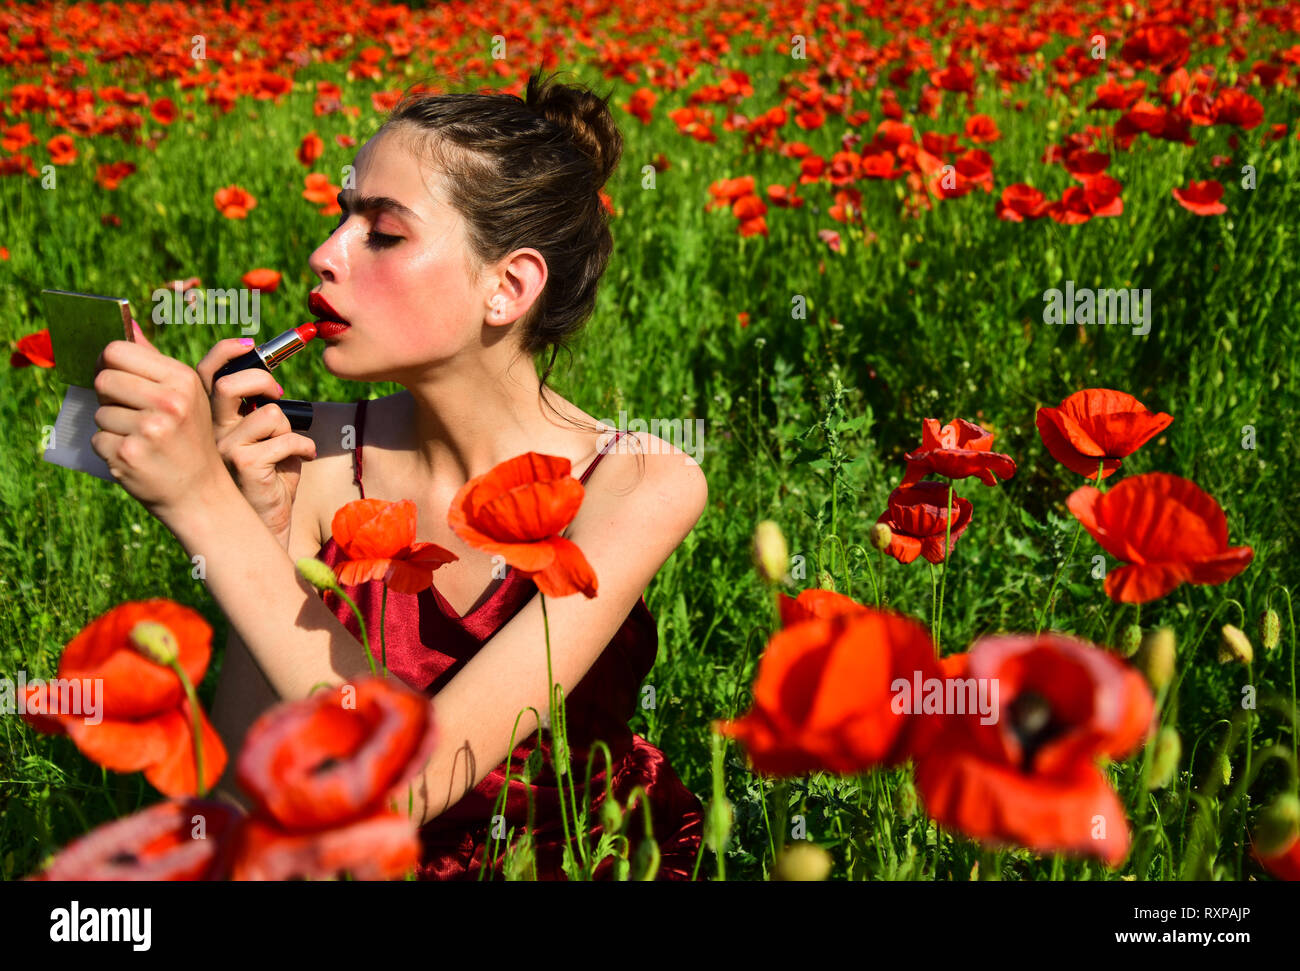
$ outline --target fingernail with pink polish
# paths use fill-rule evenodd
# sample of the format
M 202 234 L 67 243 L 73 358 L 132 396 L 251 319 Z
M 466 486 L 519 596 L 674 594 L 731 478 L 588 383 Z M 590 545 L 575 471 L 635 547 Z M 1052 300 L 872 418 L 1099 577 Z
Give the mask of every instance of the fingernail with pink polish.
M 239 343 L 244 346 L 253 346 L 255 342 L 253 338 L 240 338 Z

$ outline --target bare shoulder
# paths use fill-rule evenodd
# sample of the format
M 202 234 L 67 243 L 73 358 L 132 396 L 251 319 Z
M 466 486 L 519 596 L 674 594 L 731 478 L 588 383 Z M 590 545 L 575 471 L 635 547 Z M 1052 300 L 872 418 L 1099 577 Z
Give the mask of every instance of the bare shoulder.
M 693 528 L 707 505 L 708 490 L 706 477 L 697 459 L 691 454 L 657 436 L 642 432 L 628 432 L 608 448 L 605 456 L 586 484 L 593 511 L 608 514 L 620 509 L 618 515 L 631 517 L 644 523 L 649 518 L 676 534 L 678 543 Z
M 353 477 L 353 450 L 357 436 L 355 421 L 357 406 L 352 402 L 313 402 L 313 418 L 311 427 L 304 433 L 316 443 L 317 458 L 303 464 L 294 503 L 294 527 L 290 537 L 301 537 L 301 556 L 313 556 L 330 534 L 333 515 L 338 508 L 357 497 Z M 300 548 L 298 540 L 291 538 L 291 552 L 298 552 Z

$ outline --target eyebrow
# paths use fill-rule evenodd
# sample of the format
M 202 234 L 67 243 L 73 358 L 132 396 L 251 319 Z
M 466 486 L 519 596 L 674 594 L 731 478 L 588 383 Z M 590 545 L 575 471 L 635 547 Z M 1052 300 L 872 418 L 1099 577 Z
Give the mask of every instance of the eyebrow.
M 406 219 L 416 222 L 424 221 L 412 210 L 391 197 L 381 196 L 357 196 L 354 190 L 344 189 L 337 194 L 336 199 L 340 207 L 346 211 L 385 211 Z

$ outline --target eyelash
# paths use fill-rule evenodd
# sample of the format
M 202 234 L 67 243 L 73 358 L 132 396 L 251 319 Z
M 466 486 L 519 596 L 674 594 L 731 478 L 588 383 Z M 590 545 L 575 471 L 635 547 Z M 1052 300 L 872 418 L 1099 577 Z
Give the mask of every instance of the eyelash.
M 371 231 L 367 236 L 366 241 L 367 246 L 374 249 L 382 249 L 390 247 L 401 241 L 403 237 Z M 331 232 L 331 234 L 341 228 L 347 217 L 345 213 Z

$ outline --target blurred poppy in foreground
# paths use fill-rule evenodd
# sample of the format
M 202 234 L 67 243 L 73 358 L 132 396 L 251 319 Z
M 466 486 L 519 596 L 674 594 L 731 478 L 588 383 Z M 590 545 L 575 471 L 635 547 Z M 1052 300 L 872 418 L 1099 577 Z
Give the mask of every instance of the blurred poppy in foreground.
M 817 588 L 810 588 L 799 593 L 796 599 L 778 592 L 778 604 L 782 627 L 789 627 L 806 620 L 817 619 L 830 619 L 840 615 L 860 613 L 868 608 L 847 596 L 834 591 Z
M 59 663 L 57 683 L 49 681 L 27 686 L 24 720 L 41 732 L 68 735 L 83 755 L 102 766 L 117 772 L 143 771 L 146 779 L 162 793 L 174 797 L 196 794 L 197 784 L 190 704 L 177 674 L 170 668 L 145 657 L 132 640 L 137 624 L 150 623 L 164 626 L 174 641 L 178 662 L 193 686 L 201 683 L 211 656 L 211 628 L 197 611 L 163 598 L 121 604 L 93 621 L 65 647 Z M 205 790 L 215 784 L 223 773 L 227 758 L 223 743 L 200 708 L 198 715 L 202 740 Z M 74 696 L 59 685 L 82 684 L 76 711 L 61 711 Z M 102 685 L 98 698 L 88 700 L 86 686 Z
M 431 586 L 433 571 L 444 564 L 459 559 L 456 555 L 435 543 L 416 541 L 417 515 L 415 504 L 410 500 L 391 502 L 372 498 L 350 501 L 336 512 L 331 522 L 332 536 L 346 560 L 336 568 L 340 584 L 350 586 L 381 579 L 392 590 L 399 593 L 416 594 Z
M 170 800 L 98 827 L 65 847 L 42 871 L 28 879 L 51 881 L 189 881 L 225 879 L 232 840 L 243 814 L 237 807 L 213 800 Z
M 863 607 L 840 615 L 801 621 L 775 633 L 762 656 L 753 689 L 753 708 L 740 719 L 714 723 L 715 731 L 741 741 L 756 772 L 777 776 L 795 776 L 818 770 L 849 774 L 903 762 L 921 745 L 925 728 L 920 715 L 900 710 L 891 703 L 895 681 L 938 676 L 939 668 L 930 637 L 920 624 L 900 614 Z
M 237 781 L 256 807 L 240 830 L 232 866 L 233 879 L 328 878 L 347 871 L 356 879 L 387 879 L 404 875 L 418 863 L 419 845 L 415 821 L 387 807 L 388 800 L 425 766 L 436 742 L 432 706 L 428 697 L 390 678 L 364 678 L 267 711 L 250 728 L 237 762 Z
M 1124 758 L 1137 749 L 1154 729 L 1154 700 L 1145 679 L 1131 666 L 1086 642 L 1058 634 L 991 636 L 975 643 L 969 652 L 942 659 L 946 695 L 960 704 L 936 717 L 942 732 L 917 756 L 916 783 L 927 812 L 936 821 L 989 844 L 1017 844 L 1041 852 L 1061 851 L 1097 856 L 1113 867 L 1124 861 L 1131 840 L 1123 807 L 1096 760 Z M 992 700 L 988 716 L 975 700 Z
M 949 486 L 941 482 L 926 481 L 896 488 L 890 495 L 886 512 L 876 521 L 890 527 L 891 536 L 884 552 L 906 565 L 922 554 L 929 563 L 938 563 L 944 560 L 952 546 L 969 525 L 973 514 L 973 507 L 969 500 L 953 495 L 950 509 L 948 503 Z M 952 526 L 947 524 L 951 510 Z M 945 549 L 945 536 L 950 542 Z
M 921 479 L 927 474 L 936 474 L 952 480 L 976 475 L 985 485 L 994 486 L 998 478 L 1009 479 L 1016 471 L 1016 464 L 1009 456 L 991 451 L 994 434 L 971 422 L 959 418 L 949 425 L 941 425 L 939 420 L 931 418 L 923 421 L 923 440 L 920 448 L 904 455 L 908 468 L 901 485 L 909 485 Z
M 579 547 L 560 535 L 577 514 L 586 491 L 571 474 L 571 462 L 565 458 L 530 452 L 501 463 L 484 475 L 469 480 L 452 499 L 447 524 L 466 544 L 493 555 L 501 555 L 510 566 L 531 577 L 540 591 L 548 596 L 565 596 L 580 592 L 589 598 L 597 596 L 597 578 Z
M 1036 423 L 1044 444 L 1052 456 L 1072 471 L 1088 478 L 1095 478 L 1100 464 L 1104 480 L 1121 466 L 1121 461 L 1171 424 L 1174 417 L 1163 412 L 1153 413 L 1134 397 L 1123 392 L 1107 389 L 1085 389 L 1070 395 L 1056 408 L 1044 407 L 1038 409 Z
M 17 342 L 16 350 L 12 353 L 10 362 L 12 367 L 26 367 L 32 365 L 44 368 L 53 368 L 55 364 L 51 336 L 48 328 L 25 336 Z
M 1105 495 L 1090 485 L 1076 490 L 1067 500 L 1068 507 L 1104 550 L 1129 565 L 1106 573 L 1105 590 L 1112 601 L 1141 604 L 1165 596 L 1183 582 L 1220 585 L 1243 571 L 1254 557 L 1251 546 L 1229 547 L 1226 517 L 1217 502 L 1190 480 L 1164 473 L 1149 473 L 1125 480 Z

